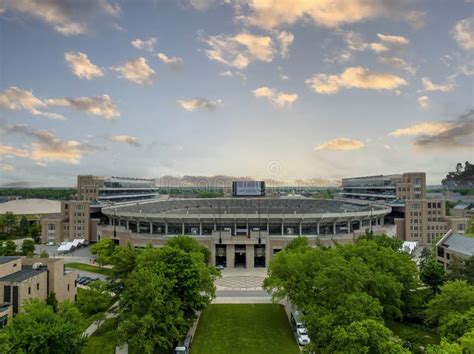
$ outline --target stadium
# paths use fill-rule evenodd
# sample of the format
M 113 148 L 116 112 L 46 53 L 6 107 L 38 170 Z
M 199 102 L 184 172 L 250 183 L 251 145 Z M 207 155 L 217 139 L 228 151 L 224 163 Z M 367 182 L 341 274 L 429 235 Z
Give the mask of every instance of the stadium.
M 304 198 L 274 198 L 255 196 L 244 197 L 201 199 L 162 199 L 130 203 L 103 208 L 102 213 L 108 220 L 107 225 L 101 225 L 98 230 L 98 238 L 107 237 L 122 245 L 129 243 L 136 247 L 144 247 L 149 243 L 158 247 L 166 243 L 169 238 L 178 235 L 189 235 L 210 249 L 212 264 L 230 268 L 239 267 L 250 268 L 267 266 L 271 257 L 286 246 L 291 240 L 300 235 L 306 235 L 312 245 L 320 244 L 327 245 L 350 242 L 367 229 L 384 232 L 384 217 L 392 211 L 387 205 L 369 204 L 355 201 L 323 200 Z

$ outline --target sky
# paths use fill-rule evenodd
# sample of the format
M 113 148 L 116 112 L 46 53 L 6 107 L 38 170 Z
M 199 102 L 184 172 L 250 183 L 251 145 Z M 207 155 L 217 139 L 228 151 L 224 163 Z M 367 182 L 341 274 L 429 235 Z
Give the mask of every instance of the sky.
M 437 184 L 459 162 L 474 161 L 474 74 L 474 0 L 136 0 L 0 0 L 0 184 L 26 181 L 39 186 L 73 186 L 78 174 L 150 177 L 193 175 L 227 175 L 290 181 L 297 179 L 332 181 L 346 177 L 419 171 L 426 171 L 428 184 Z

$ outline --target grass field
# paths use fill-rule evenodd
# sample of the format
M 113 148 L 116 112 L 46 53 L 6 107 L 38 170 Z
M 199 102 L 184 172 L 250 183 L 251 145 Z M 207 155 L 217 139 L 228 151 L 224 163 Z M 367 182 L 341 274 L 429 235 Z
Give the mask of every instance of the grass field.
M 275 304 L 257 304 L 253 305 L 241 304 L 214 304 L 208 306 L 201 315 L 191 350 L 191 354 L 279 354 L 295 354 L 300 353 L 283 306 Z
M 386 326 L 391 329 L 393 333 L 402 339 L 410 338 L 410 336 L 417 336 L 425 345 L 432 344 L 440 344 L 440 339 L 436 333 L 432 333 L 421 329 L 415 326 L 411 325 L 407 323 L 403 323 L 392 321 L 386 321 Z
M 66 263 L 65 266 L 71 268 L 86 271 L 100 274 L 108 276 L 112 276 L 114 274 L 113 273 L 112 269 L 108 268 L 102 268 L 88 264 L 80 263 L 72 262 L 74 263 Z
M 117 319 L 107 319 L 97 330 L 93 335 L 89 337 L 85 348 L 83 349 L 82 354 L 111 354 L 115 353 L 116 343 L 116 337 Z

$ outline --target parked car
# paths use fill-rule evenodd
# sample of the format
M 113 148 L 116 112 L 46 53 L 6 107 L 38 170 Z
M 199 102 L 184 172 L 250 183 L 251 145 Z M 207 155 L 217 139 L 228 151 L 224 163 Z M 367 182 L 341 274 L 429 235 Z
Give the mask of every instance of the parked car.
M 216 266 L 217 269 L 221 271 L 223 271 L 225 269 L 224 265 L 220 264 Z
M 296 336 L 298 343 L 300 346 L 304 346 L 310 343 L 310 339 L 308 335 L 307 330 L 306 328 L 297 328 L 296 332 Z
M 92 279 L 91 277 L 83 277 L 78 283 L 82 285 L 86 285 L 93 280 Z
M 183 342 L 179 343 L 177 347 L 175 349 L 175 354 L 189 354 L 191 349 L 192 340 L 192 336 L 190 335 L 188 335 Z

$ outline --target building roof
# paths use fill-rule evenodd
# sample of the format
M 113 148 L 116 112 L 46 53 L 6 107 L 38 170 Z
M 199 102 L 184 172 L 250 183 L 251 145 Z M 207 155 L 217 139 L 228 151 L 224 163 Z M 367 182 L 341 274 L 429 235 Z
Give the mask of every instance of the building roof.
M 150 202 L 142 202 L 109 208 L 109 212 L 113 215 L 115 208 L 118 215 L 121 213 L 130 213 L 139 215 L 143 213 L 148 214 L 183 214 L 187 215 L 191 214 L 204 216 L 205 215 L 222 214 L 256 214 L 260 213 L 263 216 L 267 214 L 299 214 L 322 213 L 370 212 L 371 209 L 376 210 L 380 210 L 385 208 L 377 205 L 365 205 L 336 200 L 322 200 L 307 198 L 217 198 L 213 199 L 189 199 L 167 200 L 157 200 Z
M 54 213 L 46 215 L 45 215 L 40 219 L 44 220 L 46 219 L 49 220 L 61 220 L 62 218 L 62 214 L 60 213 Z
M 42 273 L 47 272 L 47 267 L 41 267 L 37 269 L 34 269 L 30 266 L 23 266 L 21 270 L 14 273 L 8 275 L 4 277 L 0 278 L 0 282 L 21 282 L 25 280 L 33 277 L 37 275 Z
M 470 203 L 461 203 L 457 205 L 452 209 L 457 209 L 461 210 L 470 209 Z
M 1 256 L 0 259 L 0 264 L 2 264 L 15 260 L 22 258 L 18 256 Z
M 458 253 L 468 256 L 474 256 L 474 237 L 470 237 L 460 234 L 456 233 L 452 233 L 452 234 L 445 238 L 441 244 L 449 250 Z

